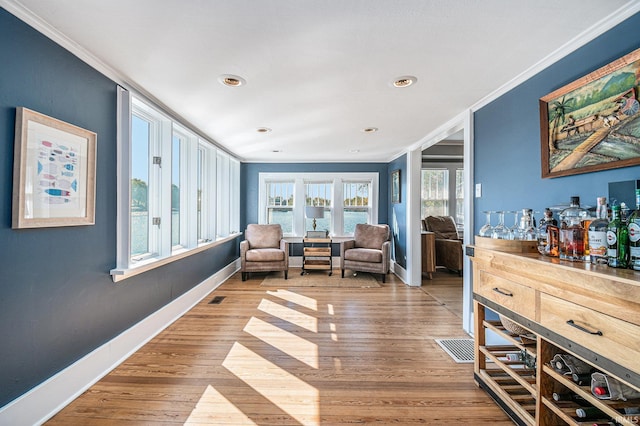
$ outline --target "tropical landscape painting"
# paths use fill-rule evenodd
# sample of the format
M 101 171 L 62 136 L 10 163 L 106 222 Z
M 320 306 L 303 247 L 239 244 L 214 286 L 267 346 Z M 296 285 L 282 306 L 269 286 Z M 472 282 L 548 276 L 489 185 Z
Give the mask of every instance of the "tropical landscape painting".
M 640 48 L 614 62 L 543 97 L 540 101 L 542 167 L 542 177 L 553 177 L 640 164 L 640 104 L 638 100 L 640 80 Z

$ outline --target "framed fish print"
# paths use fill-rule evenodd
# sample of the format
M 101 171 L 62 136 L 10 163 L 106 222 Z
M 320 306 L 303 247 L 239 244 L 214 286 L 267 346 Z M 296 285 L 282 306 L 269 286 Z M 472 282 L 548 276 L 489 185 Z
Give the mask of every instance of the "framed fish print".
M 91 225 L 95 224 L 95 179 L 97 134 L 73 125 L 19 106 L 16 111 L 12 213 L 12 228 L 28 228 Z

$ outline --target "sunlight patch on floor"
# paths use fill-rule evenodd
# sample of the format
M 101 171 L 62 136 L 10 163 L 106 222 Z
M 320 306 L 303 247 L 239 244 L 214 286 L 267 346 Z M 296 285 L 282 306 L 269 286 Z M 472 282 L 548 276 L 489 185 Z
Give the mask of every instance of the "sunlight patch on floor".
M 235 342 L 222 364 L 227 369 L 253 389 L 299 422 L 305 425 L 319 425 L 319 393 L 317 389 L 301 380 L 278 366 L 265 359 L 238 342 Z
M 258 424 L 254 422 L 231 402 L 210 385 L 208 385 L 189 416 L 184 423 L 186 425 L 198 425 L 210 423 L 213 419 L 218 422 L 222 419 L 227 424 L 257 425 Z
M 302 295 L 292 292 L 288 290 L 279 289 L 275 291 L 267 291 L 267 294 L 274 296 L 279 298 L 296 304 L 311 310 L 317 311 L 317 302 L 315 299 Z
M 281 329 L 274 325 L 260 319 L 252 317 L 244 328 L 244 331 L 290 356 L 314 368 L 318 369 L 318 347 L 317 345 L 290 332 Z
M 268 300 L 264 299 L 259 304 L 258 309 L 265 313 L 284 320 L 315 333 L 318 333 L 318 320 L 314 317 L 297 311 L 288 307 L 283 306 Z

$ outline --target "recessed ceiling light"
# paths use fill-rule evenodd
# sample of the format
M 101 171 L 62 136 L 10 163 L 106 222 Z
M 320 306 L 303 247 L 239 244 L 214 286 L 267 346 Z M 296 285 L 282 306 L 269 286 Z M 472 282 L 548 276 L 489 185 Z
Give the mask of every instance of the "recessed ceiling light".
M 366 133 L 370 133 L 377 132 L 379 129 L 375 127 L 368 127 L 361 130 Z
M 353 149 L 349 150 L 349 153 L 358 153 L 361 151 L 358 149 Z
M 272 150 L 273 153 L 278 153 L 282 152 L 282 150 L 276 149 Z
M 256 129 L 256 132 L 261 133 L 267 133 L 272 131 L 272 129 L 267 127 L 260 127 Z
M 395 79 L 392 84 L 394 87 L 401 88 L 408 87 L 417 82 L 417 78 L 413 76 L 403 76 Z
M 238 87 L 246 84 L 246 80 L 245 80 L 241 77 L 235 75 L 225 74 L 226 75 L 221 75 L 218 79 L 219 82 L 224 85 L 232 87 Z

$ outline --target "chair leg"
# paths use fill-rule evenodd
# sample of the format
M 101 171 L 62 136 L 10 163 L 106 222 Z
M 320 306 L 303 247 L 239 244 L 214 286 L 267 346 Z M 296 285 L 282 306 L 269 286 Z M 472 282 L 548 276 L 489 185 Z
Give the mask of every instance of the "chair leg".
M 242 281 L 246 281 L 246 277 L 247 279 L 246 274 L 248 273 L 244 272 L 241 272 L 242 280 Z
M 385 283 L 385 280 L 386 274 L 382 274 L 382 283 Z
M 342 269 L 341 272 L 341 278 L 344 278 L 344 271 L 346 270 Z
M 288 278 L 288 270 L 285 270 L 284 273 L 284 277 L 286 281 Z

